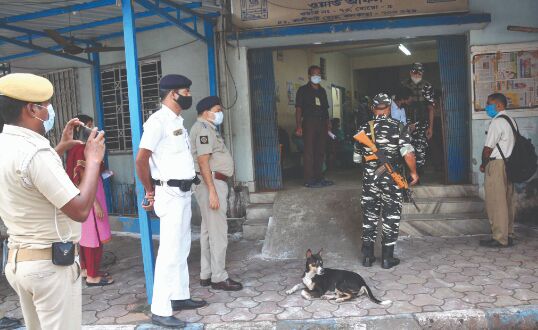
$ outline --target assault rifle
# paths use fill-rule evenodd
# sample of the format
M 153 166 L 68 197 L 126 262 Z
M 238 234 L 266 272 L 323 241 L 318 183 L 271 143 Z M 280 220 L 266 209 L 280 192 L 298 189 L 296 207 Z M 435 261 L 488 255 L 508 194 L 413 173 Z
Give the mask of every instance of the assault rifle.
M 395 171 L 389 162 L 382 150 L 378 149 L 374 142 L 368 137 L 364 131 L 361 131 L 360 133 L 354 136 L 355 140 L 369 148 L 373 153 L 372 155 L 365 156 L 365 161 L 369 161 L 376 160 L 381 164 L 374 172 L 377 177 L 387 172 L 396 184 L 403 192 L 407 199 L 412 202 L 416 209 L 420 212 L 420 209 L 412 196 L 412 193 L 409 187 L 408 183 L 405 178 Z

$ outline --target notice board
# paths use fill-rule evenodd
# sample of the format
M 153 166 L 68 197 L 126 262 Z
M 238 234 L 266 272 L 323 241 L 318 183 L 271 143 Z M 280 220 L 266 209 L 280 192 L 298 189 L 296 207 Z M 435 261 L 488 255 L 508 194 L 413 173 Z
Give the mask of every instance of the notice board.
M 533 50 L 499 51 L 490 53 L 474 54 L 472 58 L 473 82 L 473 103 L 475 111 L 484 111 L 488 95 L 498 92 L 504 94 L 508 100 L 508 109 L 533 109 L 538 110 L 538 49 Z
M 243 29 L 251 29 L 267 27 L 310 24 L 396 17 L 426 15 L 445 13 L 467 12 L 469 7 L 469 0 L 292 0 L 232 0 L 231 4 L 232 18 L 232 23 L 236 26 Z

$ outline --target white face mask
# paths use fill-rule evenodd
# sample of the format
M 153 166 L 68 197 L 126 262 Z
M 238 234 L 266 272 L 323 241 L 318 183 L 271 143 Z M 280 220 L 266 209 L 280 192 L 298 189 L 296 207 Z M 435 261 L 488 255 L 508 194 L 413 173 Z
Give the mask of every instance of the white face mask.
M 36 104 L 35 105 L 41 108 L 46 108 L 48 112 L 48 118 L 47 120 L 43 120 L 40 118 L 35 116 L 34 118 L 38 119 L 42 122 L 44 127 L 45 133 L 48 133 L 53 127 L 54 126 L 55 112 L 53 108 L 52 104 L 50 104 L 46 107 Z
M 317 75 L 315 75 L 310 77 L 310 81 L 314 84 L 320 84 L 321 80 L 321 76 Z
M 417 84 L 421 82 L 422 81 L 422 77 L 416 77 L 412 76 L 411 79 L 415 84 Z
M 214 113 L 213 114 L 214 117 L 213 122 L 216 126 L 221 125 L 223 121 L 224 115 L 222 111 Z

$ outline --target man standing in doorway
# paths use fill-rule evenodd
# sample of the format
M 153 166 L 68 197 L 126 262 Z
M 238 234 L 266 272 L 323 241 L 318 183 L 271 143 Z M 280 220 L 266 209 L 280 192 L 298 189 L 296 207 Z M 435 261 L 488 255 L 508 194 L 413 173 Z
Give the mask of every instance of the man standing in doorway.
M 409 105 L 407 114 L 407 118 L 410 123 L 410 129 L 412 132 L 412 142 L 415 149 L 416 163 L 417 169 L 420 173 L 426 162 L 426 152 L 428 145 L 428 140 L 432 138 L 433 134 L 434 115 L 433 88 L 431 84 L 423 79 L 424 68 L 421 63 L 414 63 L 411 68 L 410 73 L 410 78 L 402 83 L 403 86 L 409 88 L 412 92 L 412 100 Z
M 160 81 L 159 85 L 162 107 L 148 118 L 144 125 L 144 130 L 140 143 L 140 147 L 136 160 L 136 172 L 146 191 L 144 209 L 149 210 L 155 209 L 155 213 L 160 219 L 160 243 L 156 263 L 151 310 L 153 323 L 161 326 L 172 327 L 184 327 L 184 323 L 173 316 L 173 311 L 198 308 L 206 305 L 206 301 L 195 301 L 190 298 L 188 265 L 187 260 L 191 245 L 191 186 L 195 181 L 195 172 L 193 159 L 191 154 L 189 137 L 181 113 L 192 106 L 192 98 L 190 90 L 191 80 L 181 75 L 165 75 Z
M 304 148 L 303 158 L 304 168 L 304 186 L 310 188 L 319 188 L 332 185 L 333 181 L 325 180 L 322 173 L 325 156 L 326 145 L 330 128 L 328 109 L 329 108 L 326 91 L 321 85 L 321 67 L 314 65 L 308 68 L 309 82 L 298 89 L 296 96 L 296 136 L 303 136 Z
M 392 101 L 391 106 L 391 118 L 400 121 L 403 125 L 407 125 L 406 109 L 411 100 L 412 93 L 410 89 L 402 86 L 396 92 Z
M 228 241 L 227 209 L 228 185 L 228 178 L 232 176 L 234 171 L 233 159 L 216 127 L 222 124 L 224 116 L 222 111 L 220 99 L 216 96 L 210 96 L 201 100 L 197 105 L 198 118 L 191 130 L 191 139 L 192 153 L 197 173 L 201 178 L 201 183 L 194 193 L 199 205 L 202 217 L 200 238 L 201 256 L 200 286 L 211 286 L 214 290 L 237 291 L 242 289 L 242 284 L 229 278 L 225 266 Z
M 506 113 L 507 99 L 502 93 L 495 93 L 488 96 L 486 111 L 487 115 L 492 118 L 488 131 L 482 154 L 482 163 L 479 170 L 485 174 L 485 180 L 484 184 L 485 194 L 486 208 L 492 231 L 492 238 L 489 240 L 481 240 L 479 245 L 489 247 L 505 247 L 513 245 L 513 238 L 514 232 L 513 227 L 515 214 L 514 201 L 514 187 L 507 177 L 504 161 L 502 155 L 507 158 L 511 155 L 515 144 L 515 137 L 509 121 L 517 127 L 515 121 Z

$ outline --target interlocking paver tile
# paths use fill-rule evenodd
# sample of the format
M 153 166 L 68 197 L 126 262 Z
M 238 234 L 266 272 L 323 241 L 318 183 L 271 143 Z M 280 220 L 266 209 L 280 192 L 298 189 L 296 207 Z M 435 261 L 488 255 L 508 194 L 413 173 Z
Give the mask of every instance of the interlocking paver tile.
M 509 296 L 513 294 L 515 292 L 512 290 L 503 288 L 498 285 L 484 285 L 483 288 L 485 288 L 481 292 L 486 295 L 493 296 L 497 296 L 502 295 Z
M 412 313 L 417 313 L 422 311 L 423 310 L 419 307 L 414 305 L 409 302 L 403 301 L 394 301 L 390 307 L 386 310 L 391 314 Z
M 461 298 L 465 295 L 464 294 L 453 290 L 450 288 L 437 288 L 433 294 L 431 295 L 434 297 L 438 299 L 442 299 L 455 298 L 453 299 Z
M 443 300 L 439 299 L 436 298 L 428 294 L 418 294 L 416 295 L 415 295 L 414 299 L 410 301 L 410 303 L 416 306 L 423 307 L 421 306 L 431 305 L 435 305 L 439 306 L 443 304 L 444 302 Z
M 111 307 L 106 300 L 97 300 L 99 301 L 94 301 L 88 304 L 83 307 L 83 310 L 94 311 L 103 311 Z
M 483 290 L 482 286 L 473 285 L 467 282 L 456 282 L 453 284 L 455 284 L 453 288 L 452 289 L 459 292 L 479 291 L 481 291 Z
M 241 321 L 248 321 L 253 320 L 256 316 L 256 314 L 250 312 L 248 308 L 236 308 L 231 311 L 231 312 L 221 316 L 222 321 L 226 322 Z
M 402 290 L 387 290 L 383 296 L 382 298 L 385 300 L 398 301 L 398 300 L 405 301 L 409 301 L 413 299 L 413 294 L 407 294 L 406 291 L 407 289 Z
M 300 294 L 300 291 L 296 292 L 291 295 L 287 296 L 284 300 L 277 302 L 278 305 L 282 307 L 288 308 L 289 307 L 304 307 L 309 306 L 312 302 L 311 300 L 307 300 L 303 298 Z
M 497 300 L 494 303 L 494 305 L 498 307 L 513 306 L 521 305 L 527 303 L 525 302 L 514 298 L 510 296 L 496 296 Z
M 479 275 L 480 276 L 473 276 L 471 281 L 470 282 L 471 284 L 476 285 L 497 285 L 501 283 L 501 281 L 499 280 L 493 279 L 487 276 L 483 276 Z
M 209 304 L 197 310 L 198 314 L 203 316 L 214 315 L 224 315 L 230 312 L 232 309 L 228 308 L 224 303 L 209 303 Z
M 360 308 L 356 305 L 360 305 L 360 302 L 359 304 L 351 303 L 342 303 L 338 305 L 338 309 L 332 312 L 332 314 L 336 317 L 351 317 L 364 316 L 368 314 L 368 312 L 366 309 Z
M 128 312 L 125 305 L 115 305 L 103 311 L 97 312 L 97 314 L 96 314 L 98 318 L 104 317 L 108 317 L 108 316 L 117 318 L 126 315 Z
M 422 284 L 409 284 L 406 289 L 403 290 L 403 292 L 411 295 L 420 294 L 430 294 L 435 291 L 433 290 L 435 289 L 427 287 Z
M 331 304 L 329 301 L 325 300 L 319 300 L 317 299 L 312 301 L 312 305 L 311 303 L 310 305 L 305 307 L 304 310 L 309 312 L 314 313 L 319 310 L 323 310 L 331 312 L 337 310 L 339 306 L 337 305 L 339 304 Z
M 143 313 L 130 313 L 124 316 L 120 317 L 119 316 L 116 320 L 117 323 L 124 324 L 129 324 L 141 322 L 145 322 L 149 321 L 149 317 Z M 187 320 L 184 318 L 180 318 L 185 321 Z M 199 320 L 202 317 L 198 317 Z
M 506 289 L 528 289 L 532 288 L 532 285 L 530 284 L 519 282 L 518 280 L 510 279 L 505 279 L 501 282 L 500 286 Z
M 402 284 L 422 284 L 427 282 L 427 280 L 413 275 L 403 275 L 396 281 Z
M 256 290 L 261 292 L 270 291 L 280 291 L 286 288 L 285 287 L 285 286 L 280 283 L 282 282 L 266 282 L 260 286 L 256 287 Z
M 308 319 L 312 318 L 312 313 L 308 312 L 304 310 L 300 307 L 290 307 L 285 309 L 282 313 L 278 314 L 277 317 L 279 320 L 294 319 Z
M 483 303 L 492 303 L 496 300 L 495 299 L 494 297 L 477 292 L 469 292 L 465 294 L 465 295 L 462 299 L 463 301 L 474 304 Z
M 281 313 L 285 309 L 279 306 L 278 306 L 276 302 L 260 302 L 256 307 L 250 308 L 250 312 L 254 313 L 255 314 L 276 314 Z
M 270 301 L 277 302 L 282 301 L 285 297 L 281 295 L 276 291 L 266 291 L 257 296 L 253 297 L 253 300 L 259 302 Z
M 464 300 L 458 299 L 449 298 L 444 300 L 444 304 L 440 308 L 445 311 L 456 310 L 464 310 L 473 309 L 475 305 L 462 301 Z
M 256 306 L 260 303 L 253 300 L 249 297 L 239 297 L 232 301 L 224 304 L 226 305 L 226 306 L 233 309 L 234 308 L 251 308 Z
M 277 321 L 277 319 L 276 314 L 258 314 L 253 321 Z
M 538 300 L 538 293 L 525 289 L 515 289 L 515 295 L 514 293 L 513 297 L 520 300 Z

